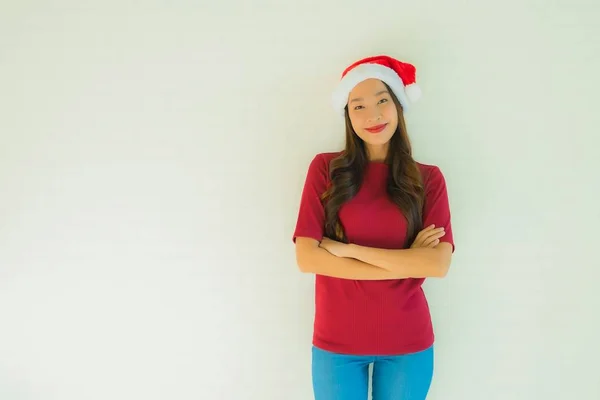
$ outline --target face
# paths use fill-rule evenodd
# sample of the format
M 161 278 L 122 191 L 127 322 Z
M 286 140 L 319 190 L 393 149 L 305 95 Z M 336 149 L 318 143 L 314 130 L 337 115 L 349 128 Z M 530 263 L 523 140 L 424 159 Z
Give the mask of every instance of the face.
M 379 153 L 380 158 L 387 150 L 387 145 L 396 130 L 398 123 L 398 112 L 395 104 L 391 96 L 383 82 L 377 79 L 368 79 L 356 85 L 349 95 L 348 110 L 350 120 L 353 128 L 356 133 L 365 143 L 370 153 L 373 154 Z

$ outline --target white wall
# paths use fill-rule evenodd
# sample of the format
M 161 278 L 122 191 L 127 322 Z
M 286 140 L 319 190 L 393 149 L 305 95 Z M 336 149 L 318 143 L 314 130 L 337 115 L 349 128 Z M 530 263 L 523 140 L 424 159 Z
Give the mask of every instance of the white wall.
M 53 2 L 4 0 L 0 14 L 0 400 L 193 399 L 302 400 L 311 398 L 310 348 L 313 308 L 313 277 L 297 272 L 291 239 L 305 170 L 314 153 L 338 149 L 343 141 L 342 123 L 328 105 L 330 93 L 344 67 L 360 57 L 384 52 L 415 63 L 424 97 L 407 118 L 417 160 L 440 165 L 448 181 L 457 250 L 449 277 L 426 284 L 436 326 L 437 358 L 431 400 L 599 399 L 598 366 L 600 327 L 596 289 L 600 273 L 597 238 L 599 222 L 598 99 L 600 60 L 600 4 L 594 0 L 473 2 L 423 1 L 319 1 L 282 4 L 274 1 L 184 2 Z

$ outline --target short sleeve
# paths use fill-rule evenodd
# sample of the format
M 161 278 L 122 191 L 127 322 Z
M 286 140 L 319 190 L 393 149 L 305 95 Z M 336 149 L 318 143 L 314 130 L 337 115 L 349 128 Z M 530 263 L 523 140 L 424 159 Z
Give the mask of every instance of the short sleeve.
M 449 242 L 452 246 L 452 251 L 454 252 L 455 247 L 452 229 L 451 218 L 446 182 L 441 170 L 436 166 L 430 166 L 425 181 L 425 199 L 423 213 L 423 228 L 432 224 L 436 227 L 443 227 L 445 231 L 445 235 L 440 240 L 440 242 Z
M 302 192 L 301 197 L 295 230 L 293 236 L 293 242 L 298 237 L 308 237 L 320 241 L 323 239 L 324 233 L 325 217 L 324 208 L 320 196 L 324 193 L 327 188 L 328 176 L 328 167 L 323 154 L 319 154 L 314 157 L 309 166 Z

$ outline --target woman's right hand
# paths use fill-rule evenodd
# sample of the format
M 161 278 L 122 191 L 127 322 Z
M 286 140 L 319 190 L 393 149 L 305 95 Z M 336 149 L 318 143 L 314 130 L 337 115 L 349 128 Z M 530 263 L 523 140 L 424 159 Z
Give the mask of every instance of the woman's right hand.
M 432 248 L 439 244 L 439 239 L 445 235 L 444 227 L 436 228 L 435 229 L 435 225 L 430 225 L 419 232 L 410 248 Z

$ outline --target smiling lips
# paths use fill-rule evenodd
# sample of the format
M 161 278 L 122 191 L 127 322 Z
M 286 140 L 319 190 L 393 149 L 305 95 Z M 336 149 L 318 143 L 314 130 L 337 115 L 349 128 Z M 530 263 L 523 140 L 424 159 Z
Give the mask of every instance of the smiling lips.
M 382 131 L 387 125 L 388 124 L 382 124 L 380 125 L 375 126 L 368 128 L 366 128 L 364 129 L 371 133 L 378 133 Z

